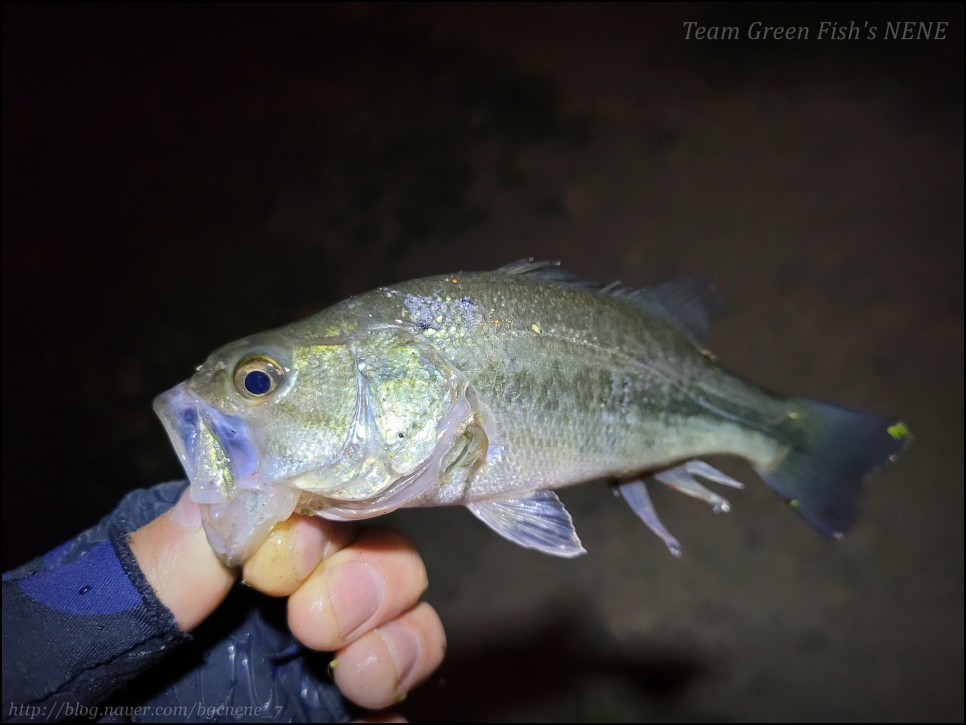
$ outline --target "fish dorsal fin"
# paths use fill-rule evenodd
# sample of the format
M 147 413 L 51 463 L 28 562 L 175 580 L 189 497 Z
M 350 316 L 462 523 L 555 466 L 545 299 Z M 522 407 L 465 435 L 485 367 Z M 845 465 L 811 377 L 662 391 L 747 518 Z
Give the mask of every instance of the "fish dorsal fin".
M 498 534 L 517 545 L 555 556 L 570 558 L 586 553 L 579 540 L 568 512 L 554 492 L 544 489 L 523 498 L 478 502 L 467 505 L 471 512 Z
M 713 321 L 722 306 L 720 298 L 707 280 L 696 277 L 686 277 L 668 281 L 652 287 L 640 290 L 626 290 L 618 289 L 608 292 L 624 298 L 639 308 L 661 319 L 679 331 L 698 347 L 706 347 L 709 341 Z
M 534 257 L 529 257 L 512 262 L 497 269 L 495 272 L 514 275 L 523 275 L 528 274 L 542 278 L 546 278 L 550 275 L 560 272 L 560 262 L 555 260 L 549 260 L 535 261 Z
M 529 257 L 514 261 L 499 268 L 495 271 L 499 273 L 514 274 L 525 274 L 535 270 L 538 270 L 548 266 L 559 266 L 560 261 L 543 261 L 537 262 L 533 257 Z
M 545 281 L 592 291 L 602 295 L 623 299 L 639 309 L 662 320 L 683 334 L 698 347 L 706 347 L 709 341 L 712 322 L 721 307 L 721 301 L 712 286 L 707 280 L 697 277 L 686 277 L 672 280 L 644 289 L 623 288 L 616 283 L 605 285 L 587 281 L 560 268 L 558 261 L 536 261 L 532 258 L 524 258 L 500 268 L 497 272 L 515 275 L 525 275 Z
M 500 268 L 495 272 L 513 275 L 525 275 L 531 278 L 546 282 L 560 284 L 568 287 L 593 291 L 609 294 L 612 288 L 616 289 L 616 285 L 606 285 L 586 280 L 575 274 L 562 269 L 559 261 L 551 260 L 535 261 L 532 257 L 519 260 Z

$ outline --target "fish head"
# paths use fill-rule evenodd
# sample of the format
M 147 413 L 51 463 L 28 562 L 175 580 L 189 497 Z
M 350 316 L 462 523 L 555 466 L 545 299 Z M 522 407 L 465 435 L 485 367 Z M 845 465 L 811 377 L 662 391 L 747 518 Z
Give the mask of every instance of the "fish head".
M 368 329 L 352 335 L 316 335 L 309 339 L 284 328 L 234 342 L 214 352 L 190 379 L 157 397 L 154 405 L 190 481 L 190 498 L 202 505 L 203 519 L 212 548 L 230 565 L 242 563 L 269 534 L 273 526 L 297 511 L 338 519 L 367 518 L 396 508 L 436 483 L 444 460 L 451 467 L 452 452 L 467 435 L 476 442 L 480 436 L 468 431 L 474 412 L 465 377 L 407 332 L 389 328 Z
M 264 333 L 231 343 L 213 352 L 191 378 L 157 397 L 154 405 L 190 482 L 190 498 L 202 505 L 203 519 L 212 547 L 227 563 L 242 563 L 267 536 L 276 522 L 287 519 L 298 505 L 302 493 L 295 482 L 301 476 L 338 461 L 348 435 L 356 405 L 355 373 L 350 347 L 344 339 L 322 337 L 317 344 L 306 344 L 282 330 Z

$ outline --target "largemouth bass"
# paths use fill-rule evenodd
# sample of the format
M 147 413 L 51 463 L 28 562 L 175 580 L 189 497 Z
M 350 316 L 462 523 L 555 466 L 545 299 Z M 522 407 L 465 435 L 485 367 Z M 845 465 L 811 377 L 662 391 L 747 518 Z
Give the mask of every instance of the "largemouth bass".
M 707 283 L 687 278 L 640 290 L 591 284 L 560 270 L 555 262 L 524 260 L 494 271 L 431 277 L 379 289 L 346 300 L 303 321 L 240 340 L 215 351 L 188 381 L 159 396 L 154 404 L 190 480 L 190 496 L 201 504 L 209 543 L 229 566 L 244 562 L 277 524 L 296 512 L 338 520 L 365 519 L 407 506 L 463 505 L 497 533 L 518 545 L 566 558 L 584 553 L 570 516 L 552 489 L 600 478 L 610 479 L 634 511 L 677 556 L 682 547 L 663 525 L 650 502 L 644 476 L 707 502 L 717 511 L 728 511 L 728 502 L 700 481 L 742 486 L 698 458 L 714 453 L 745 457 L 761 477 L 812 526 L 825 535 L 841 537 L 855 521 L 862 478 L 897 455 L 910 437 L 905 424 L 879 415 L 766 392 L 721 369 L 705 346 L 717 300 Z

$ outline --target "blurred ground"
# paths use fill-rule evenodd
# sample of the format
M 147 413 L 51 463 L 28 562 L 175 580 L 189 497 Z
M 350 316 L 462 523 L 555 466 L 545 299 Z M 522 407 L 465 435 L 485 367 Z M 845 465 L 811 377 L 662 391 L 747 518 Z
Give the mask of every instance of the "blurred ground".
M 447 665 L 402 708 L 411 719 L 446 721 L 963 720 L 963 27 L 961 6 L 554 6 L 79 6 L 3 5 L 3 560 L 5 570 L 58 543 L 106 513 L 125 490 L 181 474 L 149 404 L 153 395 L 183 379 L 212 348 L 256 329 L 282 324 L 378 284 L 431 273 L 492 268 L 521 257 L 556 258 L 584 277 L 643 286 L 681 273 L 711 276 L 730 302 L 715 332 L 714 348 L 726 366 L 765 386 L 902 416 L 917 434 L 914 447 L 868 488 L 863 521 L 845 542 L 829 543 L 808 530 L 738 461 L 721 464 L 752 485 L 731 497 L 733 513 L 715 517 L 702 504 L 658 490 L 655 504 L 686 550 L 677 561 L 601 485 L 563 492 L 589 556 L 561 562 L 507 545 L 462 510 L 403 512 L 390 520 L 416 539 L 431 572 L 429 599 L 441 613 L 450 638 Z M 876 24 L 905 19 L 952 21 L 945 41 L 685 41 L 682 23 L 807 25 L 852 19 Z

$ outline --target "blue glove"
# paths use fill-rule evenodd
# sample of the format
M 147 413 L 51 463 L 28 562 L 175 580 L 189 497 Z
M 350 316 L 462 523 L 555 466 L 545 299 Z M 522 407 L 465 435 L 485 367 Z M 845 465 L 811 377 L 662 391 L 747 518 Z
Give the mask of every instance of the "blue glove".
M 189 635 L 179 629 L 172 614 L 159 600 L 144 577 L 128 545 L 128 534 L 170 509 L 187 485 L 176 481 L 129 493 L 114 511 L 94 527 L 39 558 L 2 576 L 3 720 L 9 722 L 84 718 L 104 722 L 341 722 L 349 718 L 344 699 L 327 676 L 328 659 L 299 645 L 287 629 L 284 599 L 272 599 L 242 587 L 235 587 L 218 612 Z

